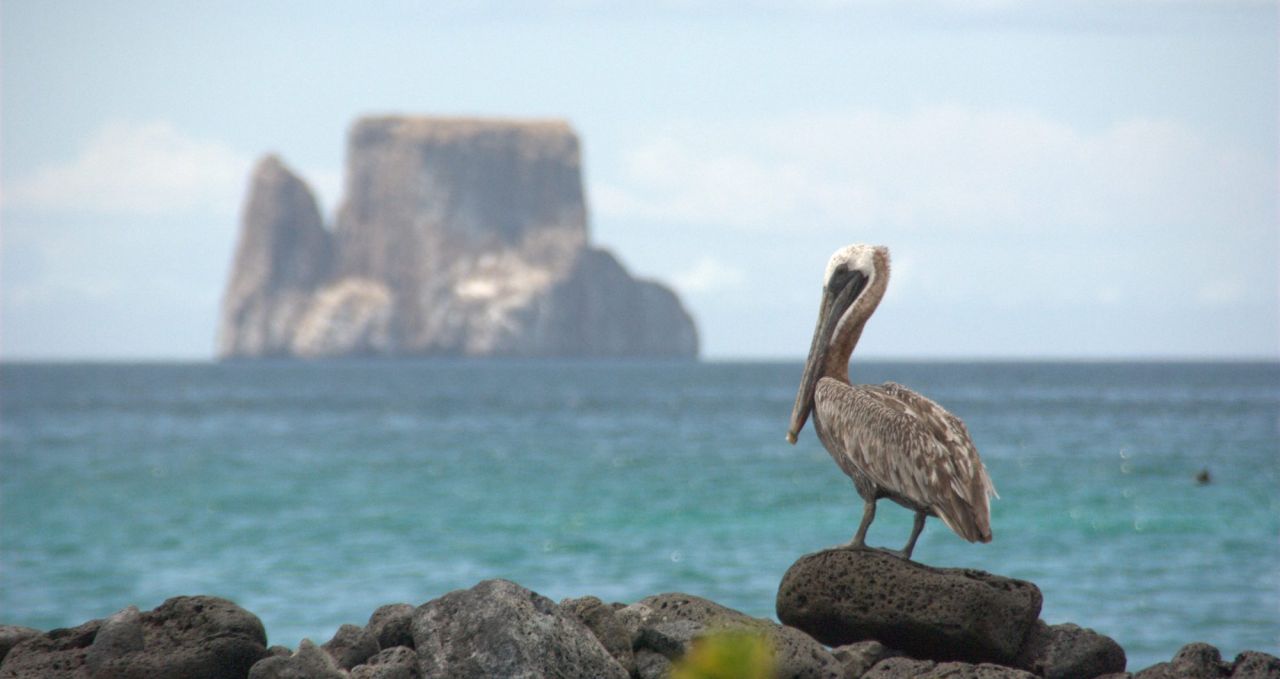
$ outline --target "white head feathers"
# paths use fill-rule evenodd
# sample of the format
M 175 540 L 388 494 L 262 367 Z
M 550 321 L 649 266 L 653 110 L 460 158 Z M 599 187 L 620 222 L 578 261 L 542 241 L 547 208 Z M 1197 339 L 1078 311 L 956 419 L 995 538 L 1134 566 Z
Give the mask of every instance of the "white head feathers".
M 836 269 L 843 262 L 849 270 L 857 270 L 869 279 L 873 277 L 876 272 L 874 257 L 877 251 L 882 252 L 887 261 L 888 255 L 888 249 L 883 246 L 874 246 L 863 244 L 852 244 L 839 249 L 831 257 L 827 265 L 824 277 L 824 284 L 830 280 Z

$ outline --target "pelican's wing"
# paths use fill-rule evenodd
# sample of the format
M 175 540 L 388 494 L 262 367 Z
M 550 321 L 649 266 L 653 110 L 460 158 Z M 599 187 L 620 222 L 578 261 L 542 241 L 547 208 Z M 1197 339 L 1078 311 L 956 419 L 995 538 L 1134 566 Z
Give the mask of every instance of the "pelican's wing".
M 931 508 L 943 522 L 968 541 L 990 541 L 989 496 L 995 495 L 995 489 L 962 422 L 933 401 L 903 386 L 895 384 L 851 386 L 833 379 L 822 379 L 818 386 L 819 395 L 815 405 L 823 422 L 831 422 L 829 437 L 839 444 L 846 459 L 879 486 L 920 506 Z

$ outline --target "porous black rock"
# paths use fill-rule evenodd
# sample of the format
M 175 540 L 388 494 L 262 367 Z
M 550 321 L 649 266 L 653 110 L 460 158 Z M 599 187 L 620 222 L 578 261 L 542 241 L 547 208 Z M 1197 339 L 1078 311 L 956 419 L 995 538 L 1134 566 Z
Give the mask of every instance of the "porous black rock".
M 937 569 L 871 549 L 833 549 L 803 556 L 784 575 L 776 600 L 778 620 L 804 631 L 826 645 L 836 646 L 864 640 L 877 640 L 917 659 L 1013 665 L 1030 631 L 1038 619 L 1043 597 L 1033 583 L 970 569 Z
M 628 673 L 608 652 L 591 630 L 548 599 L 513 582 L 502 580 L 486 580 L 468 590 L 458 590 L 421 605 L 414 614 L 412 629 L 422 675 L 458 678 L 507 677 L 514 679 L 552 676 L 564 679 L 626 679 Z
M 339 669 L 332 656 L 308 639 L 303 639 L 296 652 L 288 656 L 273 656 L 260 660 L 250 668 L 247 679 L 347 679 L 347 675 Z
M 1028 636 L 1017 665 L 1047 679 L 1091 679 L 1104 675 L 1124 672 L 1126 665 L 1125 651 L 1113 640 L 1092 630 L 1068 623 L 1050 626 L 1039 620 Z
M 173 597 L 152 611 L 140 612 L 132 606 L 104 620 L 94 621 L 69 630 L 56 630 L 28 640 L 13 648 L 0 667 L 0 677 L 74 677 L 91 675 L 127 679 L 243 679 L 252 665 L 267 654 L 265 630 L 258 618 L 232 602 L 214 596 Z
M 884 660 L 877 664 L 869 671 L 862 675 L 863 679 L 1038 679 L 1037 676 L 1026 671 L 991 663 L 973 664 L 958 662 L 940 662 L 903 657 L 896 657 Z
M 351 624 L 343 624 L 331 640 L 322 645 L 323 649 L 333 657 L 336 664 L 342 669 L 350 669 L 365 662 L 368 658 L 379 652 L 380 648 L 377 638 L 371 633 L 365 629 Z
M 417 655 L 414 649 L 404 646 L 397 646 L 382 650 L 351 670 L 351 679 L 417 679 L 421 676 L 418 666 Z
M 837 679 L 843 676 L 843 666 L 829 651 L 811 637 L 800 630 L 763 619 L 753 617 L 703 598 L 683 593 L 666 593 L 645 598 L 633 606 L 640 620 L 641 636 L 638 647 L 673 656 L 672 645 L 685 641 L 679 655 L 687 652 L 689 643 L 705 634 L 718 631 L 745 631 L 758 633 L 766 637 L 773 647 L 777 678 Z
M 375 637 L 381 649 L 388 649 L 400 646 L 413 647 L 413 642 L 411 628 L 413 615 L 415 607 L 406 603 L 382 605 L 371 615 L 365 629 Z

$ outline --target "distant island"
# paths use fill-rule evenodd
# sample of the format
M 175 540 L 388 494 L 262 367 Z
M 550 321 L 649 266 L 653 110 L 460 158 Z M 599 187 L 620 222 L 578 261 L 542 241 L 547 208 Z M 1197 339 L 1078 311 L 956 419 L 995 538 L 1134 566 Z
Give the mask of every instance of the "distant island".
M 676 295 L 664 284 L 633 278 L 612 254 L 589 244 L 578 137 L 566 122 L 414 117 L 376 117 L 357 120 L 349 135 L 345 196 L 332 227 L 326 227 L 310 187 L 273 154 L 260 159 L 253 172 L 233 264 L 222 303 L 216 354 L 223 359 L 283 357 L 314 358 L 358 356 L 697 357 L 698 337 L 694 322 Z

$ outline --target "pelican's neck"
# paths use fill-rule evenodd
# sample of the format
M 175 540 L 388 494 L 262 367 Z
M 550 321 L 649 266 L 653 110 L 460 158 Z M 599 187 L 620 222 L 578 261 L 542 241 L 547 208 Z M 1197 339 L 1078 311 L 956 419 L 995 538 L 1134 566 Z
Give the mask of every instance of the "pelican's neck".
M 876 309 L 886 290 L 889 277 L 889 262 L 884 250 L 878 248 L 873 257 L 873 269 L 863 290 L 840 319 L 835 332 L 832 337 L 822 375 L 836 379 L 845 383 L 850 383 L 849 372 L 849 363 L 851 355 L 858 342 L 867 321 Z

